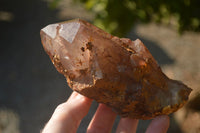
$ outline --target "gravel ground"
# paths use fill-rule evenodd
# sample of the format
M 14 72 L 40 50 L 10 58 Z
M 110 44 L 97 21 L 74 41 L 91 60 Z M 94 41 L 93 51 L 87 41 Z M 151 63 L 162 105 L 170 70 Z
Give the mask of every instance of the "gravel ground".
M 94 16 L 82 11 L 84 10 L 78 6 L 78 10 L 74 10 L 76 6 L 71 4 L 68 0 L 66 6 L 62 6 L 59 10 L 49 10 L 46 2 L 39 0 L 21 0 L 17 1 L 13 0 L 0 0 L 0 12 L 5 11 L 10 13 L 14 16 L 12 21 L 0 21 L 0 42 L 1 46 L 0 51 L 1 62 L 0 69 L 0 133 L 32 133 L 39 132 L 48 120 L 53 112 L 56 106 L 66 100 L 72 92 L 65 81 L 64 77 L 57 72 L 42 47 L 39 34 L 40 29 L 48 24 L 77 17 L 84 18 L 88 20 Z M 198 95 L 200 91 L 200 51 L 200 34 L 196 33 L 188 32 L 180 36 L 173 29 L 168 26 L 161 26 L 154 24 L 142 25 L 140 24 L 135 27 L 131 33 L 126 36 L 132 39 L 140 38 L 145 43 L 165 72 L 169 77 L 183 81 L 194 90 L 191 96 L 190 104 L 173 115 L 170 116 L 171 122 L 169 133 L 176 133 L 183 132 L 190 133 L 196 133 L 200 132 L 200 109 L 194 107 L 198 107 L 200 103 Z M 97 103 L 94 102 L 87 117 L 85 117 L 77 133 L 83 133 L 95 111 L 97 107 Z M 140 121 L 139 125 L 138 132 L 144 132 L 146 127 L 150 121 Z M 114 127 L 116 127 L 119 117 L 117 117 Z

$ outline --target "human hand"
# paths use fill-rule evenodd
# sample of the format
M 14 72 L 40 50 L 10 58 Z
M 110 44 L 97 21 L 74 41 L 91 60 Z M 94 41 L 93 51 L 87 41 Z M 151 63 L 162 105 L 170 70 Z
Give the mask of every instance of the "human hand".
M 59 105 L 56 109 L 48 123 L 46 125 L 42 132 L 43 133 L 76 133 L 78 127 L 81 121 L 87 114 L 91 105 L 92 101 L 92 100 L 75 92 L 73 92 L 69 99 L 64 103 Z M 103 104 L 99 104 L 99 106 L 95 114 L 88 127 L 87 132 L 88 133 L 110 133 L 112 129 L 112 127 L 116 117 L 116 113 L 113 112 L 110 108 Z M 169 117 L 164 115 L 163 116 L 159 116 L 152 120 L 146 131 L 146 133 L 166 133 L 168 129 L 169 125 Z M 135 133 L 137 128 L 138 120 L 134 119 L 126 118 L 121 118 L 121 120 L 120 120 L 117 128 L 116 133 Z

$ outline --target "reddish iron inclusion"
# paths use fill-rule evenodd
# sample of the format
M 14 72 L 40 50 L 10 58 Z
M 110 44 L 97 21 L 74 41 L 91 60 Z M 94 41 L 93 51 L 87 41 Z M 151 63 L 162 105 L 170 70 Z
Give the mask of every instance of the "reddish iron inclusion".
M 78 19 L 56 24 L 49 25 L 42 29 L 40 33 L 43 46 L 45 50 L 50 57 L 57 70 L 65 76 L 70 87 L 81 94 L 93 99 L 100 103 L 103 103 L 109 106 L 121 116 L 139 119 L 150 119 L 158 115 L 169 114 L 176 111 L 185 104 L 192 89 L 189 88 L 179 81 L 169 79 L 161 70 L 157 63 L 149 51 L 139 39 L 132 41 L 126 38 L 119 38 L 111 35 L 85 21 Z

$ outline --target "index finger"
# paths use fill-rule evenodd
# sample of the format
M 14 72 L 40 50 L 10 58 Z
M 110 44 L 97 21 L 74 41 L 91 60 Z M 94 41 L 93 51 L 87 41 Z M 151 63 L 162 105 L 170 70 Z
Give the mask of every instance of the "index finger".
M 81 121 L 87 114 L 91 105 L 92 101 L 92 100 L 86 97 L 81 95 L 76 92 L 73 92 L 69 99 L 68 98 L 67 102 L 60 104 L 55 110 L 51 118 L 45 127 L 42 133 L 59 133 L 68 132 L 75 133 Z

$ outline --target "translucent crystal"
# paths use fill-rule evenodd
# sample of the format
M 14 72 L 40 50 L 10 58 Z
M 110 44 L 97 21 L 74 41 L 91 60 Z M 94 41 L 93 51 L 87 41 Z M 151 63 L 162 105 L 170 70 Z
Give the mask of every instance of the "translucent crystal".
M 50 57 L 57 70 L 65 76 L 70 87 L 81 94 L 93 99 L 100 103 L 103 103 L 113 108 L 117 113 L 123 117 L 128 117 L 140 119 L 149 119 L 159 115 L 172 113 L 182 107 L 186 102 L 191 91 L 192 90 L 179 81 L 171 80 L 163 73 L 153 57 L 143 43 L 138 39 L 134 41 L 124 38 L 119 38 L 111 35 L 85 21 L 78 19 L 56 24 L 49 25 L 41 30 L 41 39 L 45 50 Z

